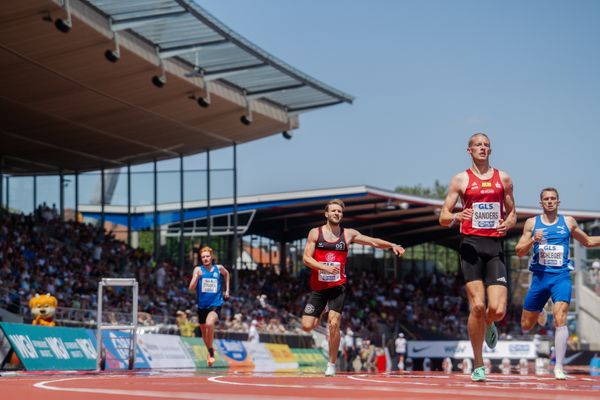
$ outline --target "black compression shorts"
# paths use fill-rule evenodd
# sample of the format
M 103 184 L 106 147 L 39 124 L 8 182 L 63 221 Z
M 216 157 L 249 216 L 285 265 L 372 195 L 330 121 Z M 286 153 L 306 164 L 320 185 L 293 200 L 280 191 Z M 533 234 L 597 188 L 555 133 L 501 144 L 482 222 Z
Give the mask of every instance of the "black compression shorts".
M 220 318 L 221 307 L 219 305 L 218 307 L 200 308 L 198 310 L 199 322 L 200 324 L 204 324 L 206 323 L 206 319 L 209 313 L 213 311 L 216 313 L 218 318 Z
M 504 259 L 502 238 L 468 235 L 462 235 L 459 251 L 461 258 L 461 269 L 466 283 L 467 282 L 482 280 L 486 286 L 497 285 L 508 286 L 507 277 L 507 271 Z
M 312 291 L 310 294 L 309 299 L 303 311 L 303 315 L 313 316 L 318 318 L 323 311 L 326 305 L 328 305 L 330 310 L 340 313 L 342 312 L 345 300 L 345 285 L 341 285 L 320 291 Z

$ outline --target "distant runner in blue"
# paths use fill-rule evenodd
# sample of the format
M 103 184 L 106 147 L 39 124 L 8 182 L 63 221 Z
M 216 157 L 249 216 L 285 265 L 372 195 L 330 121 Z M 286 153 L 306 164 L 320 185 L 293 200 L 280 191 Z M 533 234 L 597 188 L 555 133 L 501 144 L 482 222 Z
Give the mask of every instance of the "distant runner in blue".
M 204 247 L 199 251 L 200 255 L 201 265 L 195 267 L 189 287 L 190 291 L 196 290 L 197 298 L 199 321 L 203 339 L 208 350 L 207 366 L 210 367 L 215 363 L 213 343 L 215 324 L 218 321 L 223 301 L 229 299 L 230 279 L 230 275 L 226 268 L 222 265 L 215 264 L 214 260 L 213 249 L 209 247 Z M 222 292 L 221 275 L 225 278 L 225 293 Z
M 516 246 L 516 254 L 521 257 L 528 254 L 533 246 L 533 255 L 529 268 L 533 274 L 530 287 L 524 302 L 521 323 L 522 329 L 527 332 L 534 327 L 537 320 L 541 325 L 545 325 L 546 317 L 544 306 L 550 297 L 554 304 L 553 311 L 555 330 L 555 341 L 556 363 L 554 370 L 555 378 L 561 380 L 567 379 L 563 369 L 563 363 L 566 351 L 568 338 L 567 315 L 571 298 L 571 277 L 570 273 L 573 269 L 573 265 L 569 258 L 569 249 L 571 236 L 586 247 L 600 247 L 600 236 L 588 236 L 584 231 L 580 229 L 575 219 L 569 216 L 564 216 L 558 213 L 560 202 L 557 189 L 550 187 L 542 189 L 540 196 L 540 201 L 543 211 L 541 215 L 527 219 L 522 236 Z

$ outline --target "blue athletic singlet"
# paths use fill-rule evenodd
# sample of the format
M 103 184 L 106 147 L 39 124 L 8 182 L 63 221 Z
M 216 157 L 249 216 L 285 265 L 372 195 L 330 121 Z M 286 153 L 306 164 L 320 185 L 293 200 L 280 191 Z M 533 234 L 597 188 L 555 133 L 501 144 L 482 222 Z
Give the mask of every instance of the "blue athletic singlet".
M 557 273 L 569 270 L 573 270 L 572 264 L 569 260 L 570 231 L 563 216 L 558 214 L 558 221 L 552 225 L 547 225 L 542 222 L 541 216 L 537 216 L 535 220 L 535 225 L 532 235 L 539 229 L 543 230 L 544 237 L 542 243 L 534 242 L 534 254 L 529 269 L 533 271 Z
M 203 308 L 217 307 L 223 305 L 223 298 L 221 288 L 221 279 L 219 267 L 215 264 L 209 272 L 202 264 L 200 267 L 202 274 L 198 281 L 197 288 L 197 298 L 198 308 L 202 309 Z

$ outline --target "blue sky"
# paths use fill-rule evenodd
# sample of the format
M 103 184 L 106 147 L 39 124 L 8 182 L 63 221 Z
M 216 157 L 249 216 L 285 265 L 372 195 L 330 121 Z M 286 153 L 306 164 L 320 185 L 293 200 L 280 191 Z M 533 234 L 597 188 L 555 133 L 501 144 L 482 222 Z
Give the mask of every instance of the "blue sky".
M 392 190 L 398 185 L 432 186 L 436 179 L 447 184 L 453 175 L 471 165 L 465 143 L 473 132 L 486 131 L 492 140 L 492 165 L 506 171 L 513 177 L 517 206 L 537 206 L 540 188 L 553 185 L 559 189 L 564 209 L 600 210 L 600 9 L 600 1 L 573 1 L 531 0 L 527 1 L 337 0 L 197 0 L 199 4 L 235 31 L 278 58 L 316 78 L 356 97 L 354 105 L 339 105 L 301 115 L 301 126 L 288 141 L 279 135 L 238 146 L 239 193 L 244 195 L 364 184 Z M 204 198 L 202 174 L 190 175 L 186 199 Z M 169 188 L 171 178 L 165 177 L 159 182 L 160 202 L 177 201 L 178 188 Z M 152 201 L 149 176 L 134 189 L 137 204 Z M 212 154 L 214 168 L 231 166 L 231 149 Z M 224 172 L 214 175 L 215 195 L 226 194 L 215 187 L 230 185 L 230 173 Z M 186 159 L 186 168 L 204 168 L 204 155 Z M 115 195 L 115 203 L 125 203 L 123 178 Z M 177 168 L 178 162 L 161 162 L 160 169 Z
M 563 208 L 600 210 L 600 21 L 600 1 L 367 1 L 206 0 L 198 3 L 223 22 L 270 53 L 309 74 L 357 97 L 354 105 L 341 105 L 301 115 L 301 127 L 290 142 L 279 136 L 239 146 L 240 191 L 247 194 L 366 184 L 391 190 L 398 185 L 430 185 L 437 179 L 446 184 L 454 174 L 470 165 L 465 148 L 469 135 L 482 130 L 492 138 L 492 165 L 509 172 L 514 181 L 517 206 L 536 206 L 540 188 L 554 185 L 560 190 Z

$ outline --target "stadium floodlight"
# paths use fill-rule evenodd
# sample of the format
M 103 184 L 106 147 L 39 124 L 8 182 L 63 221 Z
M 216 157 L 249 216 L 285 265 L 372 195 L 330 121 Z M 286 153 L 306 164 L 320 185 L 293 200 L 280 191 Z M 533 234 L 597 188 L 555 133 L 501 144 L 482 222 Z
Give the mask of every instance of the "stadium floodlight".
M 246 116 L 246 114 L 240 117 L 240 122 L 241 120 L 242 124 L 247 125 L 247 126 L 251 124 L 253 120 L 252 118 L 252 114 L 250 113 L 248 114 Z
M 66 20 L 60 19 L 61 18 L 56 19 L 54 24 L 56 28 L 60 31 L 64 33 L 68 33 L 71 30 L 72 26 L 72 19 L 69 4 L 69 0 L 64 0 L 64 6 L 67 16 Z
M 55 20 L 55 27 L 60 31 L 64 33 L 68 33 L 72 27 L 72 23 L 70 18 L 66 20 L 60 19 L 60 18 Z
M 120 58 L 120 48 L 118 38 L 118 33 L 114 31 L 113 35 L 113 39 L 115 46 L 114 50 L 110 49 L 106 50 L 104 54 L 106 59 L 112 63 L 116 63 Z
M 152 77 L 152 82 L 156 87 L 161 88 L 166 84 L 166 78 L 163 74 L 163 76 L 161 76 L 156 75 Z
M 198 97 L 196 101 L 197 101 L 198 105 L 202 107 L 203 108 L 208 108 L 210 105 L 211 104 L 210 97 Z
M 288 140 L 291 140 L 293 136 L 293 131 L 291 130 L 285 130 L 287 131 L 283 131 L 282 134 L 283 137 Z
M 119 52 L 116 50 L 112 50 L 108 49 L 110 50 L 106 50 L 104 54 L 106 59 L 111 62 L 114 63 L 116 63 L 120 58 L 120 52 Z

